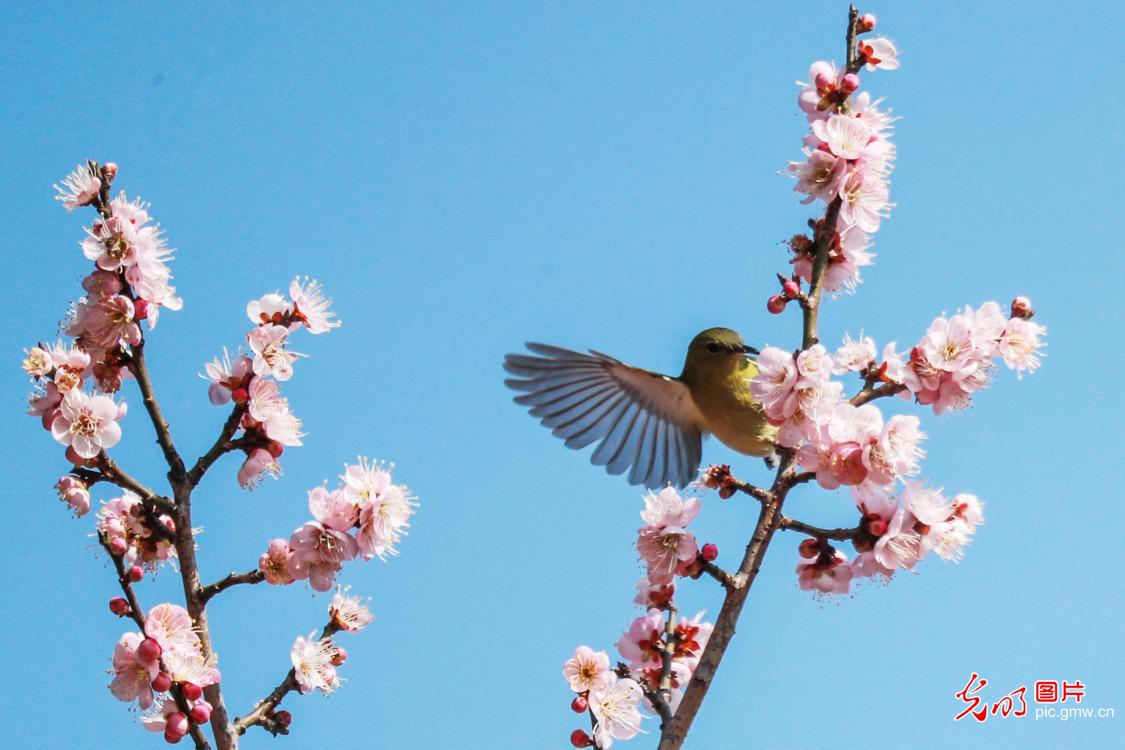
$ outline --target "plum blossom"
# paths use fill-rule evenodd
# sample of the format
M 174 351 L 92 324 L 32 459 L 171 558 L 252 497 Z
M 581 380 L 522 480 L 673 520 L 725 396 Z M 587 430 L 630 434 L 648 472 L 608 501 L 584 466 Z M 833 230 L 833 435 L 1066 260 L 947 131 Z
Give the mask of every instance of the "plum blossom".
M 244 355 L 237 356 L 232 360 L 228 351 L 224 348 L 222 357 L 216 357 L 212 362 L 204 364 L 205 374 L 200 376 L 209 381 L 208 396 L 211 403 L 215 405 L 221 405 L 230 402 L 233 390 L 245 386 L 252 374 L 252 360 Z M 263 418 L 255 416 L 258 421 L 263 421 Z M 251 404 L 251 413 L 253 416 L 253 404 Z
M 416 499 L 405 485 L 391 483 L 389 468 L 377 462 L 371 462 L 360 456 L 358 464 L 345 467 L 344 482 L 344 493 L 358 503 L 359 511 L 359 527 L 357 538 L 360 554 L 366 561 L 377 555 L 381 560 L 398 554 L 396 547 L 409 527 L 409 520 L 418 504 Z
M 253 420 L 262 423 L 288 411 L 288 401 L 281 396 L 280 387 L 277 382 L 263 377 L 251 377 L 248 388 L 248 414 Z
M 608 750 L 612 745 L 614 740 L 629 740 L 641 731 L 640 726 L 643 716 L 640 711 L 639 706 L 643 698 L 643 693 L 636 681 L 628 678 L 619 678 L 615 673 L 609 672 L 607 683 L 603 688 L 591 691 L 589 698 L 589 706 L 596 722 L 594 734 L 598 747 Z
M 303 694 L 318 690 L 327 695 L 340 686 L 340 680 L 332 663 L 337 651 L 329 638 L 316 639 L 313 632 L 308 637 L 298 636 L 291 649 L 291 660 L 299 690 Z
M 873 339 L 869 337 L 864 337 L 861 332 L 859 340 L 854 340 L 846 334 L 842 346 L 836 350 L 833 356 L 833 374 L 842 375 L 848 372 L 861 372 L 876 360 L 876 348 Z
M 921 536 L 914 528 L 916 519 L 908 509 L 899 506 L 890 520 L 886 531 L 875 544 L 873 551 L 876 562 L 884 568 L 893 569 L 913 569 L 923 552 L 921 545 Z
M 201 652 L 197 651 L 179 651 L 165 652 L 161 658 L 169 674 L 175 682 L 193 684 L 199 687 L 206 687 L 220 682 L 221 676 L 220 672 L 215 666 L 216 658 L 214 654 L 205 659 Z
M 762 404 L 767 416 L 774 420 L 784 419 L 795 407 L 794 389 L 798 378 L 798 371 L 792 354 L 775 347 L 766 347 L 760 353 L 756 362 L 759 372 L 750 385 L 752 395 Z
M 867 69 L 872 71 L 877 69 L 892 70 L 899 68 L 900 63 L 897 57 L 897 50 L 895 46 L 889 39 L 879 37 L 868 40 L 860 41 L 858 45 L 858 51 L 864 62 Z
M 563 670 L 563 676 L 567 681 L 571 690 L 578 693 L 603 689 L 609 683 L 610 667 L 610 659 L 605 651 L 594 652 L 590 647 L 583 645 L 576 648 L 571 658 L 564 663 Z
M 191 654 L 198 653 L 201 647 L 199 638 L 193 628 L 193 620 L 184 608 L 170 603 L 155 605 L 149 612 L 145 619 L 144 631 L 147 636 L 159 643 L 165 656 L 170 653 Z
M 139 563 L 154 569 L 161 562 L 169 560 L 177 555 L 175 547 L 170 540 L 157 536 L 149 525 L 150 521 L 143 511 L 143 504 L 140 498 L 129 490 L 122 495 L 107 501 L 98 512 L 97 532 L 113 554 L 122 556 L 122 561 L 129 565 Z M 172 519 L 163 513 L 156 520 L 170 530 L 175 528 Z
M 78 337 L 80 345 L 86 352 L 111 349 L 125 345 L 135 345 L 141 342 L 141 331 L 136 321 L 134 303 L 128 298 L 122 295 L 112 295 L 82 302 L 76 307 L 74 320 L 67 330 L 68 334 Z
M 58 480 L 55 486 L 59 494 L 60 500 L 66 503 L 74 511 L 75 517 L 80 517 L 86 514 L 90 509 L 91 497 L 86 483 L 77 477 L 65 475 Z
M 857 160 L 871 140 L 873 134 L 870 125 L 864 120 L 848 115 L 831 115 L 825 120 L 819 120 L 812 123 L 812 130 L 819 140 L 826 144 L 831 154 L 846 160 Z
M 35 378 L 46 376 L 55 368 L 49 352 L 43 348 L 36 346 L 26 350 L 27 356 L 22 363 L 22 367 L 25 372 Z
M 1040 365 L 1040 350 L 1044 346 L 1039 337 L 1047 332 L 1045 327 L 1022 318 L 1015 317 L 1008 321 L 998 341 L 998 350 L 1006 365 L 1021 375 L 1023 371 L 1034 372 Z
M 798 180 L 793 190 L 806 196 L 800 203 L 807 204 L 819 199 L 827 203 L 834 199 L 838 194 L 843 181 L 847 174 L 847 160 L 821 150 L 813 150 L 805 162 L 791 162 L 788 168 L 789 173 Z
M 271 541 L 266 552 L 260 556 L 258 568 L 263 574 L 266 582 L 272 585 L 285 585 L 293 583 L 295 580 L 289 570 L 292 553 L 287 540 L 278 538 Z
M 329 493 L 321 487 L 309 492 L 309 509 L 316 520 L 305 524 L 294 532 L 288 542 L 293 554 L 290 560 L 290 573 L 298 580 L 308 580 L 314 590 L 323 592 L 331 589 L 336 574 L 341 568 L 341 563 L 354 559 L 359 551 L 359 546 L 354 538 L 347 533 L 354 524 L 354 507 L 351 512 L 341 511 L 340 505 L 349 505 L 341 492 Z
M 254 355 L 253 362 L 253 373 L 259 376 L 271 375 L 280 381 L 290 380 L 293 373 L 293 362 L 301 355 L 284 349 L 289 332 L 286 327 L 278 325 L 264 325 L 254 328 L 247 336 L 249 346 Z
M 657 494 L 650 493 L 643 498 L 645 509 L 640 515 L 647 525 L 660 527 L 669 526 L 685 527 L 699 515 L 701 504 L 698 498 L 682 499 L 674 487 L 666 487 Z
M 863 232 L 873 233 L 879 229 L 881 218 L 886 215 L 889 206 L 889 192 L 885 181 L 876 173 L 853 170 L 840 187 L 840 197 L 842 201 L 839 215 L 841 220 L 848 224 L 856 224 Z
M 629 628 L 618 640 L 615 645 L 621 655 L 629 664 L 632 670 L 641 671 L 651 668 L 659 668 L 662 663 L 661 650 L 663 646 L 662 640 L 665 626 L 664 614 L 658 608 L 651 608 L 643 615 L 633 620 Z
M 651 583 L 647 576 L 643 576 L 636 582 L 637 593 L 633 602 L 644 608 L 663 608 L 674 598 L 675 590 L 675 580 L 664 583 Z
M 89 165 L 80 164 L 62 180 L 62 184 L 53 185 L 58 194 L 55 199 L 61 201 L 63 205 L 69 212 L 78 207 L 89 205 L 95 200 L 102 187 L 102 181 Z
M 121 412 L 120 407 L 107 396 L 90 396 L 80 390 L 74 389 L 67 393 L 59 405 L 59 410 L 51 425 L 51 432 L 57 442 L 71 447 L 80 458 L 93 458 L 103 451 L 114 447 L 120 440 L 121 430 L 117 421 Z
M 275 292 L 264 295 L 257 300 L 250 301 L 247 306 L 246 311 L 249 318 L 255 325 L 264 326 L 280 324 L 292 314 L 292 306 L 284 297 Z
M 838 550 L 832 550 L 831 555 L 822 555 L 809 559 L 802 558 L 797 565 L 798 583 L 800 590 L 813 591 L 825 595 L 843 595 L 849 593 L 851 580 L 854 574 L 845 554 Z
M 329 309 L 333 300 L 324 296 L 321 286 L 316 280 L 312 280 L 296 278 L 289 285 L 289 294 L 293 301 L 292 306 L 292 319 L 302 324 L 313 334 L 321 334 L 340 326 L 340 322 L 332 320 L 336 314 Z
M 338 590 L 331 601 L 329 608 L 330 620 L 334 626 L 341 630 L 355 633 L 361 631 L 374 619 L 368 607 L 360 601 L 359 596 L 347 596 L 347 589 Z
M 638 530 L 637 549 L 641 559 L 647 566 L 647 574 L 649 581 L 655 584 L 670 582 L 678 567 L 696 560 L 698 553 L 698 544 L 694 534 L 679 526 L 645 526 Z
M 129 632 L 123 635 L 115 646 L 111 673 L 114 677 L 109 686 L 111 693 L 119 700 L 126 702 L 137 700 L 142 710 L 149 708 L 154 703 L 154 696 L 151 686 L 151 681 L 159 671 L 158 662 L 144 663 L 137 655 L 137 648 L 144 639 L 141 633 Z
M 846 71 L 836 68 L 833 63 L 819 61 L 812 64 L 808 73 L 808 83 L 800 83 L 802 90 L 798 97 L 799 108 L 806 113 L 809 122 L 826 119 L 830 113 L 838 111 L 840 103 L 845 98 L 840 90 L 840 84 Z
M 256 448 L 248 454 L 237 475 L 237 480 L 242 488 L 253 490 L 264 475 L 279 476 L 281 470 L 276 458 L 266 448 Z

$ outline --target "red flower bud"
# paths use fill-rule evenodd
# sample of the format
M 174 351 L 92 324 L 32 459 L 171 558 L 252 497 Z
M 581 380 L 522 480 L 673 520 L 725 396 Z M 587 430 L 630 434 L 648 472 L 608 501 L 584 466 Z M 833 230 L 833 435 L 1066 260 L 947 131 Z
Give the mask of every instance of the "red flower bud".
M 856 91 L 860 85 L 860 77 L 854 73 L 847 73 L 842 79 L 840 87 L 841 91 L 846 94 L 850 94 Z
M 139 660 L 143 663 L 150 664 L 156 662 L 160 657 L 162 653 L 162 649 L 158 642 L 150 638 L 146 638 L 137 646 L 136 654 Z
M 800 293 L 800 287 L 799 283 L 793 280 L 787 280 L 783 286 L 783 293 L 786 298 L 793 299 L 797 298 Z
M 340 666 L 348 659 L 348 655 L 345 649 L 341 647 L 336 647 L 335 651 L 331 660 L 331 663 L 335 666 Z
M 160 672 L 152 680 L 151 685 L 153 692 L 164 692 L 170 689 L 172 682 L 172 680 L 169 674 L 165 672 Z
M 131 610 L 127 600 L 121 597 L 116 597 L 109 600 L 109 608 L 112 613 L 120 617 L 127 616 Z
M 118 165 L 112 162 L 103 163 L 101 170 L 102 176 L 107 182 L 112 182 L 116 177 L 118 170 Z
M 202 688 L 194 683 L 188 682 L 183 682 L 181 688 L 184 698 L 190 701 L 194 701 L 200 699 L 202 695 Z
M 767 310 L 772 314 L 780 314 L 785 308 L 787 301 L 785 298 L 779 295 L 774 295 L 769 298 L 767 304 Z
M 190 714 L 191 720 L 197 724 L 204 724 L 209 721 L 211 713 L 211 707 L 205 703 L 199 703 L 192 707 Z
M 286 710 L 276 711 L 274 715 L 274 719 L 279 726 L 287 728 L 291 724 L 292 720 L 291 713 Z
M 134 301 L 134 319 L 139 321 L 147 319 L 149 311 L 149 302 L 143 299 L 138 299 Z
M 246 403 L 249 398 L 247 390 L 244 388 L 240 387 L 232 390 L 231 393 L 232 400 L 237 404 L 242 405 Z
M 872 31 L 875 27 L 877 22 L 876 15 L 868 13 L 860 17 L 858 23 L 859 27 L 859 31 L 864 32 Z
M 1032 309 L 1031 302 L 1026 296 L 1018 296 L 1011 302 L 1011 318 L 1017 318 L 1030 319 L 1034 314 L 1034 310 Z
M 806 559 L 811 559 L 818 556 L 820 549 L 820 543 L 817 539 L 809 538 L 802 541 L 799 546 L 799 552 L 800 556 Z
M 718 547 L 712 543 L 705 543 L 700 550 L 700 555 L 705 561 L 712 562 L 718 557 Z
M 131 582 L 140 582 L 144 577 L 144 571 L 142 567 L 138 565 L 133 565 L 128 572 L 128 577 Z
M 869 533 L 876 537 L 881 537 L 887 533 L 888 527 L 887 523 L 881 519 L 872 520 L 868 525 L 868 529 Z
M 592 746 L 594 743 L 593 739 L 583 730 L 577 729 L 571 733 L 570 740 L 572 745 L 577 748 L 583 748 Z
M 588 700 L 584 695 L 579 695 L 571 702 L 571 710 L 577 713 L 584 713 L 589 708 Z

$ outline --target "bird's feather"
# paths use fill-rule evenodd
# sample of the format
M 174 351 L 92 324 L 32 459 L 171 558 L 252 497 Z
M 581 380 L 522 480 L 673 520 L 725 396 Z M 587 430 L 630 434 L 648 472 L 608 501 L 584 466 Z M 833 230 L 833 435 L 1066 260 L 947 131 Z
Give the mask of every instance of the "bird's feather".
M 703 420 L 686 385 L 677 379 L 625 364 L 595 350 L 586 354 L 543 344 L 527 343 L 530 354 L 510 354 L 505 357 L 504 369 L 513 376 L 504 383 L 521 394 L 513 400 L 524 406 L 570 448 L 582 448 L 598 442 L 590 461 L 605 467 L 610 474 L 625 474 L 631 484 L 657 488 L 669 482 L 681 488 L 696 478 L 702 452 Z

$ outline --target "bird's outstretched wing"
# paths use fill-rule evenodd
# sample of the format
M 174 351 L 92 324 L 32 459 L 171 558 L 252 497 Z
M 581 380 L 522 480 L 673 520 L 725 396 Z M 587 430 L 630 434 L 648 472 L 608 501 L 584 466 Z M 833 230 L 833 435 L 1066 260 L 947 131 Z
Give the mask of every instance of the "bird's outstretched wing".
M 598 442 L 590 461 L 617 476 L 629 469 L 627 480 L 632 484 L 658 488 L 669 482 L 681 488 L 696 478 L 701 458 L 702 419 L 687 387 L 677 379 L 624 364 L 613 358 L 595 351 L 586 354 L 542 344 L 527 343 L 532 355 L 510 354 L 505 356 L 504 369 L 513 376 L 504 383 L 522 393 L 513 400 L 530 408 L 531 415 L 536 417 L 569 447 L 577 449 Z

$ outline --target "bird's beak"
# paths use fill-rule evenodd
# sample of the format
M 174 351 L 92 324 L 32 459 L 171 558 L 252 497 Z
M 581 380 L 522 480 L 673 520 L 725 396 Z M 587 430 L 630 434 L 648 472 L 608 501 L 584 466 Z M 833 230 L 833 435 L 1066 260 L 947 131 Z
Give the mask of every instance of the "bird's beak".
M 757 348 L 747 345 L 743 345 L 741 348 L 742 353 L 756 355 L 761 354 Z

